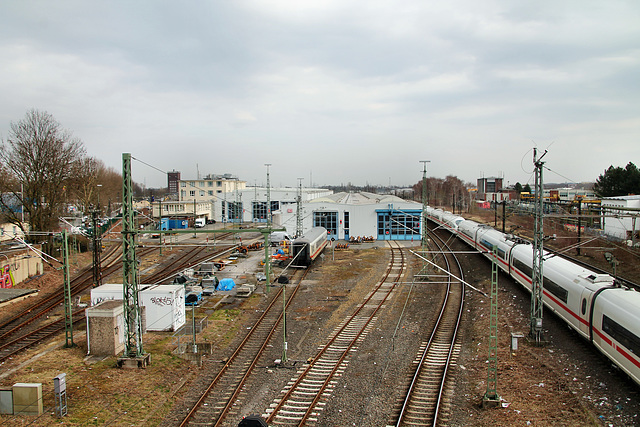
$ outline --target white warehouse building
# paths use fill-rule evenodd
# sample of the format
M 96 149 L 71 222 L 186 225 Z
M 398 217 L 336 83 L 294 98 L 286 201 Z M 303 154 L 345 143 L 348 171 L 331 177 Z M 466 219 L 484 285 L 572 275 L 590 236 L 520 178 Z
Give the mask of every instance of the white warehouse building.
M 300 210 L 302 233 L 316 226 L 325 227 L 332 238 L 339 240 L 348 240 L 352 237 L 372 237 L 377 240 L 396 240 L 421 241 L 421 220 L 422 206 L 419 202 L 408 201 L 396 196 L 362 192 L 354 193 L 350 192 L 334 193 L 329 189 L 307 188 L 271 188 L 269 192 L 263 187 L 249 187 L 234 191 L 215 194 L 209 201 L 201 200 L 190 203 L 186 201 L 154 203 L 154 210 L 153 214 L 155 218 L 204 218 L 225 223 L 254 223 L 257 228 L 267 222 L 267 197 L 270 201 L 272 224 L 274 228 L 285 228 L 289 235 L 295 236 L 297 231 L 298 197 L 301 199 Z
M 315 226 L 325 227 L 331 235 L 341 240 L 348 240 L 352 237 L 372 237 L 377 240 L 398 240 L 421 241 L 421 223 L 422 205 L 416 202 L 404 200 L 396 196 L 362 192 L 358 193 L 347 193 L 343 192 L 316 199 L 304 206 L 303 213 L 303 224 L 305 230 Z M 293 231 L 295 231 L 295 216 L 282 223 L 288 231 L 291 229 L 289 223 L 293 223 Z
M 640 212 L 640 195 L 634 195 L 630 196 L 626 196 L 603 198 L 601 201 L 602 219 L 603 229 L 606 235 L 636 243 L 640 241 L 639 230 L 640 225 L 636 220 Z

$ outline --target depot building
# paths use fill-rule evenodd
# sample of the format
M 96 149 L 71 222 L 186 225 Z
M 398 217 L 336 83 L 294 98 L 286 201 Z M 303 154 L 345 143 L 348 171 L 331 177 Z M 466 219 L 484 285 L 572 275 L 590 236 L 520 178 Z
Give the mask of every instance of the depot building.
M 372 237 L 377 240 L 420 240 L 421 232 L 421 220 L 422 204 L 404 200 L 396 196 L 362 192 L 354 193 L 350 192 L 332 193 L 326 190 L 313 189 L 299 192 L 294 191 L 272 191 L 270 195 L 272 223 L 274 227 L 285 228 L 289 235 L 296 235 L 298 221 L 300 217 L 303 232 L 317 226 L 321 226 L 327 229 L 329 235 L 338 240 L 347 240 L 359 237 Z M 232 222 L 267 222 L 266 201 L 262 200 L 250 201 L 251 210 L 244 209 L 244 203 L 219 198 L 216 202 L 214 211 L 220 214 L 217 220 Z M 260 191 L 257 196 L 261 199 L 267 194 Z M 299 205 L 297 201 L 299 195 L 301 200 Z
M 201 199 L 190 202 L 188 198 L 175 202 L 154 203 L 154 217 L 166 223 L 167 218 L 186 226 L 192 223 L 195 218 L 205 218 L 209 221 L 244 224 L 253 222 L 256 227 L 266 225 L 268 214 L 267 205 L 271 205 L 271 220 L 274 228 L 285 228 L 288 235 L 295 236 L 300 217 L 302 233 L 316 226 L 325 227 L 330 235 L 337 240 L 347 240 L 359 237 L 371 237 L 377 240 L 396 240 L 419 241 L 421 237 L 421 221 L 422 204 L 412 201 L 408 201 L 396 196 L 362 192 L 346 192 L 334 193 L 328 189 L 310 188 L 274 188 L 248 187 L 229 192 L 215 194 L 208 200 Z

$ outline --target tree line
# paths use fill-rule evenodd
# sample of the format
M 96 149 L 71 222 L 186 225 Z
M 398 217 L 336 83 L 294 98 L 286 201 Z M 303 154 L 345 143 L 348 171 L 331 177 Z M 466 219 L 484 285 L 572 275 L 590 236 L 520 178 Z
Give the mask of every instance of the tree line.
M 2 139 L 0 147 L 0 159 L 2 171 L 0 178 L 0 215 L 3 222 L 13 224 L 26 233 L 30 230 L 35 231 L 50 232 L 59 230 L 59 218 L 70 214 L 72 206 L 85 213 L 102 205 L 108 215 L 119 206 L 122 192 L 122 176 L 115 169 L 106 167 L 102 161 L 93 157 L 87 156 L 84 144 L 69 131 L 65 129 L 47 112 L 30 109 L 22 120 L 11 122 L 7 137 Z

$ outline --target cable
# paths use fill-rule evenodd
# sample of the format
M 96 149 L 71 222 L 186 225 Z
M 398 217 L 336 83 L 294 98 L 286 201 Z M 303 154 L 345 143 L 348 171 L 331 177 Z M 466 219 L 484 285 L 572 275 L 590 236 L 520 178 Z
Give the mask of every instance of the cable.
M 557 172 L 553 170 L 552 170 L 546 166 L 542 166 L 546 169 L 551 172 L 552 172 L 565 179 L 569 182 L 575 184 L 577 184 L 577 182 L 569 178 L 564 176 Z

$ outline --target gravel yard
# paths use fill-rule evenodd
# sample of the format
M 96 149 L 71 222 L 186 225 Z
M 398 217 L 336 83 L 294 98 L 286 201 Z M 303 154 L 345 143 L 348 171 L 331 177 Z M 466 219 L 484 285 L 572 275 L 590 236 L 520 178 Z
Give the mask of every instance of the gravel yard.
M 459 338 L 459 352 L 448 389 L 450 404 L 445 404 L 444 413 L 449 425 L 550 425 L 604 425 L 635 426 L 639 410 L 638 387 L 613 369 L 608 362 L 549 313 L 545 313 L 545 346 L 537 347 L 521 339 L 518 352 L 509 351 L 510 332 L 528 332 L 530 297 L 502 274 L 499 280 L 499 357 L 498 391 L 503 400 L 500 408 L 480 409 L 487 379 L 488 299 L 478 293 L 467 291 L 464 325 Z M 76 349 L 64 349 L 54 345 L 28 351 L 3 366 L 0 386 L 9 386 L 16 382 L 43 382 L 44 404 L 51 410 L 38 420 L 3 415 L 0 420 L 3 425 L 19 425 L 34 421 L 34 425 L 48 425 L 61 422 L 51 414 L 53 405 L 53 376 L 67 372 L 69 414 L 64 420 L 65 425 L 170 425 L 173 412 L 180 411 L 183 398 L 198 389 L 197 377 L 206 369 L 216 369 L 257 315 L 268 297 L 261 284 L 256 294 L 241 303 L 222 304 L 214 311 L 212 307 L 218 298 L 197 309 L 197 317 L 208 315 L 211 323 L 199 338 L 214 344 L 214 354 L 199 367 L 173 354 L 174 342 L 170 333 L 146 333 L 144 349 L 152 354 L 150 367 L 143 370 L 115 369 L 115 358 L 96 360 L 85 358 L 86 346 L 78 333 Z M 419 346 L 427 337 L 443 292 L 442 285 L 409 285 L 411 275 L 423 265 L 410 254 L 408 275 L 350 358 L 347 368 L 332 390 L 330 398 L 320 415 L 319 426 L 384 426 L 390 422 Z M 282 357 L 283 335 L 275 336 L 270 350 L 234 408 L 237 416 L 264 413 L 304 361 L 313 356 L 336 326 L 351 313 L 382 275 L 388 262 L 388 250 L 379 243 L 380 248 L 364 245 L 326 255 L 308 274 L 296 299 L 287 314 L 288 363 L 277 368 L 272 361 Z M 472 256 L 463 262 L 469 282 L 488 291 L 491 265 L 480 257 Z

